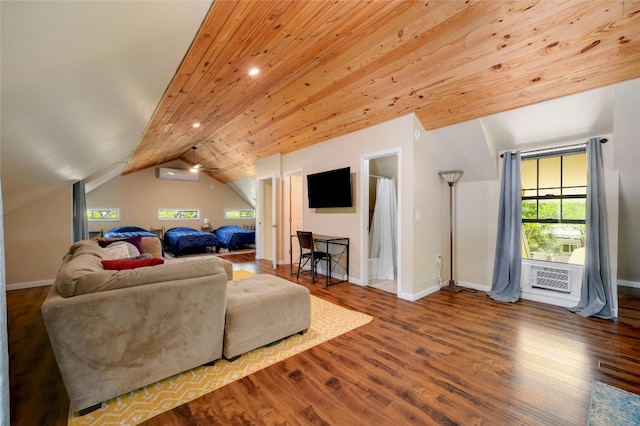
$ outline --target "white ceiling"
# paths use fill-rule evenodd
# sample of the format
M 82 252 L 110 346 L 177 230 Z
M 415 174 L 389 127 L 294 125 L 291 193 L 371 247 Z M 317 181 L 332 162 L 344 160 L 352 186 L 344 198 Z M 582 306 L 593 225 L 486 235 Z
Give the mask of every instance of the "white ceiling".
M 561 142 L 577 138 L 588 138 L 595 135 L 607 134 L 613 132 L 613 112 L 614 86 L 608 86 L 514 110 L 488 116 L 481 120 L 486 132 L 490 135 L 496 150 L 501 151 L 513 149 L 524 149 L 528 146 Z
M 5 212 L 13 210 L 57 189 L 85 178 L 116 163 L 126 161 L 136 146 L 156 107 L 190 45 L 210 6 L 210 1 L 2 1 L 0 5 L 1 29 L 1 93 L 2 129 L 1 164 L 4 205 Z

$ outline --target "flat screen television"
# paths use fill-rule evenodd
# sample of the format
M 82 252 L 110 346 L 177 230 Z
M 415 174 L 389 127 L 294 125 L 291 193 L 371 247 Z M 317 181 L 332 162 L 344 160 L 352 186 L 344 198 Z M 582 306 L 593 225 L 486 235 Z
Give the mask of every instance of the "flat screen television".
M 307 184 L 309 208 L 349 207 L 352 207 L 351 175 L 350 167 L 349 167 L 313 174 L 307 175 Z

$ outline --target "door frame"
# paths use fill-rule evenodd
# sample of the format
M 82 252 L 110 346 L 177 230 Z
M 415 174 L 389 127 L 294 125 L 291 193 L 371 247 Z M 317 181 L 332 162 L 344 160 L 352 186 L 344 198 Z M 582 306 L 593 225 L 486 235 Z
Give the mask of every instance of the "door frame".
M 287 264 L 294 261 L 292 254 L 293 248 L 291 235 L 293 235 L 291 220 L 292 201 L 291 194 L 291 175 L 300 175 L 302 180 L 304 176 L 303 169 L 295 169 L 283 173 L 283 195 L 284 201 L 283 206 L 286 211 L 283 215 L 283 236 L 282 234 L 284 248 L 283 253 L 289 258 L 283 259 L 283 263 Z M 301 216 L 302 224 L 304 224 L 304 207 L 301 203 Z M 301 197 L 305 196 L 302 192 Z
M 270 218 L 271 230 L 271 253 L 273 269 L 275 270 L 277 266 L 277 188 L 278 180 L 275 172 L 270 175 L 258 178 L 257 204 L 258 216 L 258 220 L 256 228 L 256 259 L 264 259 L 266 248 L 264 244 L 265 233 L 269 231 L 265 228 L 265 220 Z M 265 197 L 266 181 L 271 181 L 271 200 L 272 204 L 270 213 L 265 211 L 264 198 Z
M 402 227 L 401 223 L 402 213 L 402 196 L 401 159 L 401 147 L 390 149 L 362 155 L 361 160 L 362 179 L 361 180 L 361 207 L 363 205 L 361 219 L 361 254 L 362 286 L 368 286 L 369 279 L 368 275 L 369 241 L 369 179 L 370 171 L 369 162 L 378 158 L 392 156 L 396 156 L 398 174 L 397 179 L 397 222 L 396 227 L 397 243 L 396 247 L 397 271 L 397 295 L 399 298 L 401 293 L 402 263 L 402 252 L 401 248 L 402 238 L 401 231 Z

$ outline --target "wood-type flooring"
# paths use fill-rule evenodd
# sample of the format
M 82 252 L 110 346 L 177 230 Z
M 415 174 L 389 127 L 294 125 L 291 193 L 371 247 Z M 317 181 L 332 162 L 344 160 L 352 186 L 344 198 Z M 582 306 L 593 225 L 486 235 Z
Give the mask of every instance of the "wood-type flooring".
M 324 288 L 322 279 L 313 284 L 307 274 L 297 281 L 311 290 L 312 294 L 342 306 L 375 316 L 371 323 L 269 367 L 147 421 L 146 425 L 402 425 L 584 425 L 587 421 L 592 379 L 640 394 L 640 289 L 620 288 L 620 317 L 615 320 L 583 318 L 559 307 L 523 300 L 513 304 L 492 301 L 482 292 L 438 292 L 414 302 L 404 301 L 387 292 L 346 283 Z M 10 361 L 11 414 L 13 425 L 66 425 L 69 402 L 43 324 L 40 307 L 50 287 L 10 291 L 7 295 Z M 270 262 L 255 260 L 253 253 L 225 257 L 237 268 L 276 275 L 293 280 L 286 265 L 273 271 Z

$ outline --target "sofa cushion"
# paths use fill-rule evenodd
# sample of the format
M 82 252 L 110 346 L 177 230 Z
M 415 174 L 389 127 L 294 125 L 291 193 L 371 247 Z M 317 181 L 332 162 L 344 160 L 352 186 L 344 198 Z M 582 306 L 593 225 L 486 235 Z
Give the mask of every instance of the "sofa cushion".
M 153 255 L 153 257 L 163 257 L 162 246 L 161 240 L 156 237 L 149 237 L 145 236 L 139 237 L 141 240 L 141 249 L 140 253 L 149 253 Z M 127 238 L 98 238 L 94 240 L 96 240 L 99 244 L 103 245 L 107 245 L 115 241 L 127 240 Z
M 71 258 L 82 255 L 91 255 L 99 258 L 100 259 L 104 258 L 104 251 L 95 241 L 89 240 L 82 240 L 73 244 L 70 248 L 68 254 Z
M 155 237 L 141 237 L 141 243 L 144 253 L 150 253 L 155 257 L 162 258 L 163 256 L 162 243 L 160 239 Z
M 104 271 L 101 262 L 105 251 L 95 242 L 90 240 L 84 240 L 73 244 L 64 258 L 63 263 L 59 270 L 54 283 L 59 293 L 65 297 L 70 297 L 76 294 L 76 288 L 79 280 L 84 276 L 88 274 Z
M 105 270 L 122 270 L 159 265 L 164 263 L 164 259 L 160 258 L 148 257 L 150 258 L 130 259 L 104 260 L 101 262 Z
M 104 270 L 100 262 L 100 271 L 85 274 L 78 279 L 75 288 L 75 296 L 85 294 L 150 284 L 154 283 L 184 280 L 205 276 L 213 275 L 225 272 L 221 264 L 213 258 L 181 263 L 166 263 L 152 267 L 131 269 L 115 271 L 111 270 Z

